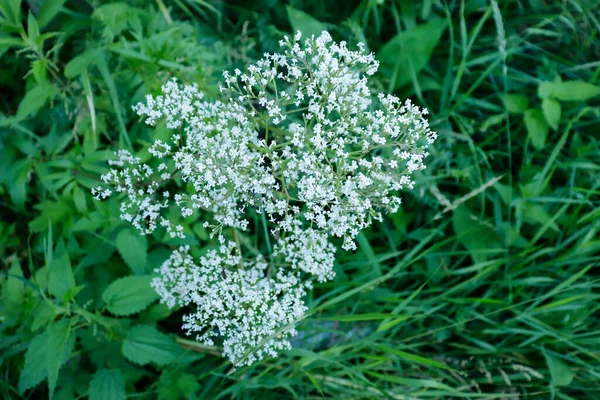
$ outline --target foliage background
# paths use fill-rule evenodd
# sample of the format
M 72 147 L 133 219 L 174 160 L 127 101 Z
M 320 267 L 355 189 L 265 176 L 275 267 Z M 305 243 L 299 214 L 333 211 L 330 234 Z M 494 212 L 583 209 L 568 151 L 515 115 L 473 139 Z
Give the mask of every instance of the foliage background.
M 600 126 L 598 117 L 600 66 L 600 7 L 596 0 L 432 0 L 294 1 L 138 0 L 125 2 L 81 0 L 0 0 L 0 259 L 3 266 L 0 306 L 0 398 L 77 399 L 304 398 L 386 399 L 425 398 L 538 398 L 587 399 L 600 397 L 600 266 Z M 276 51 L 280 37 L 297 29 L 313 34 L 327 28 L 338 41 L 365 42 L 383 64 L 371 84 L 378 90 L 410 98 L 431 110 L 431 123 L 440 135 L 416 190 L 404 193 L 404 209 L 358 236 L 359 251 L 338 254 L 335 282 L 318 285 L 307 301 L 311 308 L 291 351 L 249 367 L 233 370 L 217 349 L 201 346 L 180 332 L 182 310 L 167 310 L 147 284 L 153 271 L 177 244 L 190 243 L 198 255 L 213 245 L 199 221 L 184 221 L 187 240 L 174 240 L 159 234 L 142 238 L 118 218 L 118 200 L 95 202 L 90 195 L 115 148 L 134 148 L 144 158 L 151 141 L 171 134 L 163 125 L 149 130 L 130 108 L 173 76 L 214 96 L 222 69 L 243 68 L 266 51 Z

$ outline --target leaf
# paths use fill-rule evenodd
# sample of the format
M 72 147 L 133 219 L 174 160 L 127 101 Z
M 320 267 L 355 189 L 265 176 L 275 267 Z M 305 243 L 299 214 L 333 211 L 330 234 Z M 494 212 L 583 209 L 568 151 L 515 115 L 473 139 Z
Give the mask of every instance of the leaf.
M 521 94 L 508 94 L 501 97 L 507 111 L 511 113 L 518 114 L 522 114 L 527 110 L 528 106 L 528 100 L 526 96 Z
M 286 6 L 287 13 L 290 24 L 295 32 L 298 31 L 302 31 L 303 37 L 310 38 L 313 34 L 315 38 L 319 37 L 322 31 L 326 30 L 326 26 L 324 24 L 305 12 L 297 9 L 290 6 Z
M 50 326 L 48 330 L 47 353 L 47 366 L 48 376 L 49 396 L 52 400 L 56 385 L 60 367 L 69 359 L 73 351 L 75 338 L 71 331 L 71 319 L 63 319 L 58 322 Z
M 48 287 L 49 293 L 66 303 L 71 299 L 65 298 L 75 286 L 75 282 L 67 251 L 62 240 L 58 244 L 55 251 L 55 255 L 50 265 Z
M 552 97 L 559 100 L 566 101 L 585 101 L 600 94 L 600 87 L 590 83 L 582 81 L 555 81 L 553 82 L 543 82 L 538 88 L 538 95 L 542 98 Z
M 45 27 L 58 13 L 62 7 L 66 0 L 44 0 L 37 16 L 38 17 L 38 21 L 40 28 Z
M 472 258 L 476 264 L 487 261 L 488 257 L 494 254 L 494 251 L 501 249 L 500 243 L 494 230 L 472 218 L 471 212 L 464 204 L 454 210 L 452 217 L 452 222 L 454 230 L 460 243 L 469 251 Z
M 392 82 L 391 89 L 395 90 L 410 82 L 412 73 L 415 76 L 425 67 L 447 26 L 446 20 L 439 18 L 435 18 L 430 21 L 399 33 L 382 47 L 377 56 L 381 63 L 380 72 Z
M 158 331 L 154 328 L 147 326 L 138 326 L 131 329 L 127 337 L 122 346 L 122 352 L 124 356 L 132 362 L 141 365 L 145 365 L 151 362 L 160 365 L 165 365 L 174 361 L 182 354 L 183 350 L 171 337 Z
M 17 121 L 22 120 L 41 109 L 47 101 L 49 99 L 54 95 L 54 88 L 49 82 L 44 82 L 44 83 L 34 87 L 27 92 L 20 103 L 15 117 Z
M 123 400 L 126 398 L 125 383 L 121 371 L 118 369 L 101 369 L 96 372 L 90 383 L 89 396 L 89 400 Z
M 47 330 L 34 338 L 29 345 L 25 357 L 25 364 L 21 372 L 19 380 L 19 391 L 22 395 L 27 390 L 39 384 L 47 375 L 47 346 L 49 334 Z
M 542 100 L 542 108 L 543 114 L 550 127 L 555 130 L 559 129 L 558 128 L 559 122 L 561 115 L 561 107 L 560 103 L 556 100 L 551 98 L 547 98 Z
M 549 126 L 544 117 L 542 113 L 539 109 L 530 109 L 525 112 L 524 116 L 524 120 L 528 135 L 528 137 L 535 149 L 539 150 L 544 147 L 548 134 L 549 130 Z
M 27 35 L 30 43 L 34 45 L 35 45 L 39 36 L 39 26 L 34 14 L 30 11 L 28 15 L 27 24 Z
M 15 318 L 15 324 L 18 322 L 17 319 L 23 311 L 23 305 L 25 297 L 25 282 L 18 277 L 23 277 L 23 273 L 17 258 L 15 258 L 10 269 L 8 271 L 8 276 L 5 282 L 3 282 L 1 289 L 3 306 L 2 315 L 4 317 Z
M 543 353 L 550 372 L 552 383 L 556 386 L 568 386 L 572 381 L 574 377 L 573 373 L 566 363 L 559 358 L 550 354 L 543 348 Z
M 131 269 L 135 275 L 141 275 L 145 273 L 145 268 L 147 261 L 147 242 L 145 237 L 132 230 L 126 229 L 119 233 L 116 239 L 116 246 L 119 253 L 123 259 Z
M 79 55 L 71 59 L 66 65 L 64 69 L 64 76 L 71 79 L 87 71 L 89 65 L 93 64 L 96 58 L 103 55 L 97 49 L 90 49 Z
M 109 311 L 116 315 L 130 315 L 138 312 L 144 309 L 151 303 L 157 299 L 158 295 L 154 289 L 150 285 L 153 276 L 130 276 L 116 280 L 107 287 L 102 294 L 102 298 L 107 305 Z

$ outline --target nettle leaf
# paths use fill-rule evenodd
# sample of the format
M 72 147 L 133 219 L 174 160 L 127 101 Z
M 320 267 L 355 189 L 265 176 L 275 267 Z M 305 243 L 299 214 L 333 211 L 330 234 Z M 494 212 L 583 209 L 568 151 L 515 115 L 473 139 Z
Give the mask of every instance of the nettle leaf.
M 560 103 L 556 100 L 551 98 L 547 98 L 542 101 L 542 108 L 543 114 L 546 120 L 552 129 L 557 130 L 558 128 L 559 122 L 561 115 L 561 107 Z
M 149 363 L 154 363 L 160 365 L 165 365 L 171 363 L 183 354 L 183 350 L 175 341 L 172 337 L 162 333 L 150 326 L 138 326 L 131 329 L 127 337 L 122 346 L 122 352 L 124 356 L 132 362 L 141 365 L 145 365 Z
M 462 245 L 466 247 L 470 254 L 473 260 L 476 264 L 484 262 L 491 256 L 501 249 L 501 245 L 495 232 L 491 227 L 481 223 L 472 217 L 471 213 L 465 205 L 462 205 L 453 211 L 452 221 L 453 227 L 458 239 Z
M 35 113 L 42 108 L 45 104 L 55 93 L 55 87 L 48 82 L 44 82 L 30 89 L 23 98 L 20 103 L 15 117 L 17 121 L 23 120 L 24 119 Z
M 119 233 L 116 239 L 116 246 L 119 253 L 135 275 L 141 275 L 145 273 L 145 268 L 147 261 L 147 255 L 148 245 L 145 237 L 132 230 L 126 229 Z
M 543 352 L 551 377 L 552 383 L 556 386 L 568 386 L 572 381 L 574 377 L 573 373 L 567 364 L 559 358 L 555 356 L 550 354 L 544 349 Z
M 36 336 L 31 342 L 25 355 L 25 364 L 21 372 L 18 385 L 20 394 L 22 394 L 27 390 L 36 386 L 47 376 L 47 346 L 49 335 L 47 330 Z
M 102 55 L 98 49 L 90 49 L 79 55 L 70 60 L 66 65 L 64 70 L 64 74 L 66 77 L 71 79 L 87 71 L 89 66 L 93 63 L 96 58 Z
M 75 282 L 68 254 L 63 241 L 61 240 L 58 244 L 55 251 L 55 255 L 50 265 L 49 276 L 48 289 L 51 294 L 65 302 L 69 302 L 68 295 L 73 293 L 72 291 L 75 287 Z
M 529 139 L 536 150 L 540 150 L 545 145 L 549 130 L 549 125 L 540 109 L 530 109 L 525 112 L 524 116 L 524 120 L 528 135 L 528 139 Z
M 116 315 L 130 315 L 138 312 L 146 308 L 149 304 L 158 299 L 158 295 L 154 289 L 149 285 L 153 276 L 129 276 L 117 280 L 110 284 L 102 294 L 102 298 L 107 305 L 109 311 Z
M 75 337 L 72 333 L 71 328 L 71 319 L 63 319 L 49 327 L 48 331 L 47 352 L 47 364 L 48 376 L 49 396 L 51 400 L 55 390 L 59 372 L 61 365 L 65 363 L 72 354 L 75 342 Z
M 312 34 L 316 37 L 320 36 L 321 32 L 326 29 L 325 24 L 319 21 L 310 15 L 303 11 L 297 9 L 290 6 L 286 6 L 287 13 L 290 24 L 295 32 L 299 30 L 303 33 L 303 37 L 310 38 Z
M 435 18 L 428 22 L 406 30 L 399 33 L 382 47 L 377 56 L 378 60 L 381 62 L 380 71 L 383 76 L 390 78 L 392 91 L 397 89 L 410 82 L 412 74 L 415 76 L 426 66 L 443 33 L 447 27 L 447 21 L 441 18 Z
M 89 400 L 123 400 L 126 398 L 125 383 L 121 371 L 118 369 L 103 369 L 97 371 L 90 383 L 89 394 Z
M 18 318 L 23 311 L 23 305 L 25 298 L 25 281 L 19 278 L 23 278 L 23 273 L 17 258 L 15 258 L 10 269 L 9 268 L 7 280 L 3 282 L 1 290 L 3 302 L 2 307 L 3 305 L 2 316 L 15 319 L 13 325 L 18 322 Z
M 528 108 L 528 103 L 529 105 L 528 99 L 525 95 L 519 94 L 508 94 L 501 97 L 507 111 L 511 113 L 518 114 L 523 114 Z
M 45 27 L 58 13 L 62 7 L 66 0 L 44 0 L 37 16 L 38 17 L 38 21 L 40 28 Z

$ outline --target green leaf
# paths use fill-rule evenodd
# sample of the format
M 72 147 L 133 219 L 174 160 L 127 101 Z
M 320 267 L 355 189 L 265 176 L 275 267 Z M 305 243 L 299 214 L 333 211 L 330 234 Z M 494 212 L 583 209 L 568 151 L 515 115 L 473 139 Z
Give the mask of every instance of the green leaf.
M 511 113 L 518 114 L 522 114 L 527 110 L 528 106 L 528 100 L 526 96 L 521 94 L 508 94 L 501 97 L 507 111 Z
M 543 99 L 542 104 L 542 108 L 543 114 L 550 127 L 557 131 L 561 115 L 561 107 L 560 103 L 556 100 L 551 98 L 546 98 L 548 99 Z
M 27 33 L 29 41 L 31 44 L 35 45 L 39 36 L 39 26 L 37 21 L 33 13 L 33 12 L 30 11 L 28 15 L 27 26 Z
M 47 352 L 47 364 L 48 376 L 49 396 L 51 400 L 55 390 L 59 372 L 61 365 L 65 363 L 71 356 L 75 342 L 75 338 L 71 331 L 71 319 L 63 319 L 49 327 L 48 331 Z
M 324 24 L 305 12 L 294 8 L 290 6 L 286 6 L 287 13 L 290 24 L 295 32 L 300 30 L 305 38 L 310 38 L 313 34 L 315 38 L 320 36 L 321 32 L 327 28 Z
M 530 109 L 525 112 L 524 116 L 524 120 L 528 135 L 528 137 L 535 149 L 539 150 L 544 147 L 548 134 L 549 130 L 549 126 L 540 109 Z
M 37 16 L 40 28 L 45 27 L 58 13 L 62 7 L 66 0 L 44 0 Z
M 123 229 L 118 235 L 116 239 L 116 246 L 119 253 L 123 259 L 131 269 L 135 275 L 141 275 L 145 273 L 145 268 L 147 261 L 147 242 L 145 237 L 134 231 L 129 229 Z
M 568 386 L 572 381 L 574 377 L 573 373 L 566 363 L 559 358 L 550 354 L 544 349 L 543 353 L 550 372 L 552 383 L 556 386 Z
M 23 305 L 25 297 L 25 281 L 19 278 L 19 277 L 23 278 L 23 273 L 17 258 L 15 258 L 10 269 L 8 271 L 8 276 L 5 282 L 4 281 L 1 289 L 2 297 L 2 304 L 3 308 L 2 312 L 2 316 L 12 318 L 17 323 L 17 319 L 23 311 Z
M 434 50 L 447 26 L 447 21 L 441 18 L 437 18 L 430 21 L 399 33 L 382 47 L 377 56 L 381 63 L 380 70 L 383 76 L 388 77 L 391 83 L 391 89 L 395 90 L 410 82 L 412 75 L 416 76 L 427 64 Z
M 109 311 L 116 315 L 130 315 L 138 312 L 146 308 L 147 306 L 158 298 L 156 291 L 149 285 L 153 276 L 129 276 L 115 281 L 108 286 L 103 293 L 102 298 L 107 305 Z
M 49 334 L 47 330 L 38 335 L 32 340 L 27 349 L 25 356 L 25 364 L 21 372 L 19 380 L 19 391 L 22 395 L 27 390 L 36 386 L 47 376 L 47 346 Z
M 145 365 L 149 363 L 154 363 L 160 365 L 165 365 L 173 362 L 182 354 L 183 350 L 175 341 L 173 338 L 160 332 L 154 328 L 147 326 L 138 326 L 131 329 L 127 337 L 122 346 L 122 352 L 124 356 L 132 362 L 141 365 Z
M 467 207 L 463 204 L 454 210 L 452 218 L 453 227 L 459 241 L 469 251 L 472 258 L 476 264 L 484 262 L 498 250 L 502 248 L 495 232 L 493 229 L 473 218 L 471 213 Z
M 538 95 L 542 98 L 552 97 L 564 101 L 585 101 L 600 94 L 600 87 L 590 83 L 582 81 L 556 81 L 552 82 L 543 82 L 538 88 Z
M 90 383 L 89 396 L 89 400 L 123 400 L 126 398 L 125 383 L 121 371 L 117 369 L 103 369 L 97 371 Z
M 20 103 L 15 117 L 17 121 L 22 120 L 41 109 L 47 101 L 49 99 L 54 95 L 54 87 L 48 82 L 44 82 L 44 83 L 34 87 L 27 92 Z
M 63 241 L 61 240 L 58 244 L 55 251 L 55 255 L 50 265 L 48 287 L 50 294 L 67 303 L 70 299 L 65 298 L 75 286 L 75 282 L 68 254 Z
M 67 63 L 65 67 L 64 72 L 64 76 L 71 79 L 87 71 L 89 65 L 93 64 L 96 59 L 102 55 L 99 50 L 94 48 L 86 51 L 83 53 L 73 58 Z

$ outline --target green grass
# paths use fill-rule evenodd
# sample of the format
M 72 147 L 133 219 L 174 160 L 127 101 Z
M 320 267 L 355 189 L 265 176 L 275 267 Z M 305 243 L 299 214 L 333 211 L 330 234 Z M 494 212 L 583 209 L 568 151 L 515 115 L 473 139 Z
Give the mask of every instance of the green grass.
M 600 112 L 600 7 L 595 0 L 543 1 L 539 0 L 473 1 L 251 2 L 197 1 L 193 0 L 113 2 L 48 1 L 41 11 L 34 1 L 0 0 L 0 259 L 3 265 L 0 331 L 0 398 L 48 398 L 48 373 L 56 388 L 55 398 L 75 399 L 97 394 L 109 381 L 117 391 L 124 387 L 129 398 L 186 398 L 501 399 L 524 398 L 589 399 L 600 398 Z M 293 343 L 295 349 L 238 371 L 219 355 L 218 347 L 206 347 L 184 336 L 180 328 L 183 309 L 170 312 L 155 302 L 138 313 L 118 317 L 101 295 L 113 281 L 132 274 L 116 238 L 127 225 L 119 220 L 118 201 L 97 202 L 89 195 L 113 150 L 130 146 L 144 155 L 151 140 L 171 134 L 162 126 L 148 130 L 132 112 L 130 107 L 171 77 L 196 84 L 213 95 L 222 70 L 245 66 L 266 51 L 275 51 L 279 37 L 297 28 L 307 31 L 327 28 L 337 40 L 365 41 L 383 64 L 372 86 L 412 99 L 430 110 L 430 122 L 439 135 L 415 190 L 404 193 L 402 210 L 360 234 L 356 253 L 338 252 L 335 281 L 318 285 L 307 300 L 310 308 Z M 179 242 L 154 235 L 136 246 L 149 274 Z M 156 342 L 145 348 L 153 361 L 145 364 L 122 349 L 140 324 L 156 328 Z M 74 342 L 74 350 L 52 355 L 46 348 L 28 352 L 44 332 L 62 343 Z M 197 250 L 213 244 L 198 224 L 188 223 L 188 240 Z

